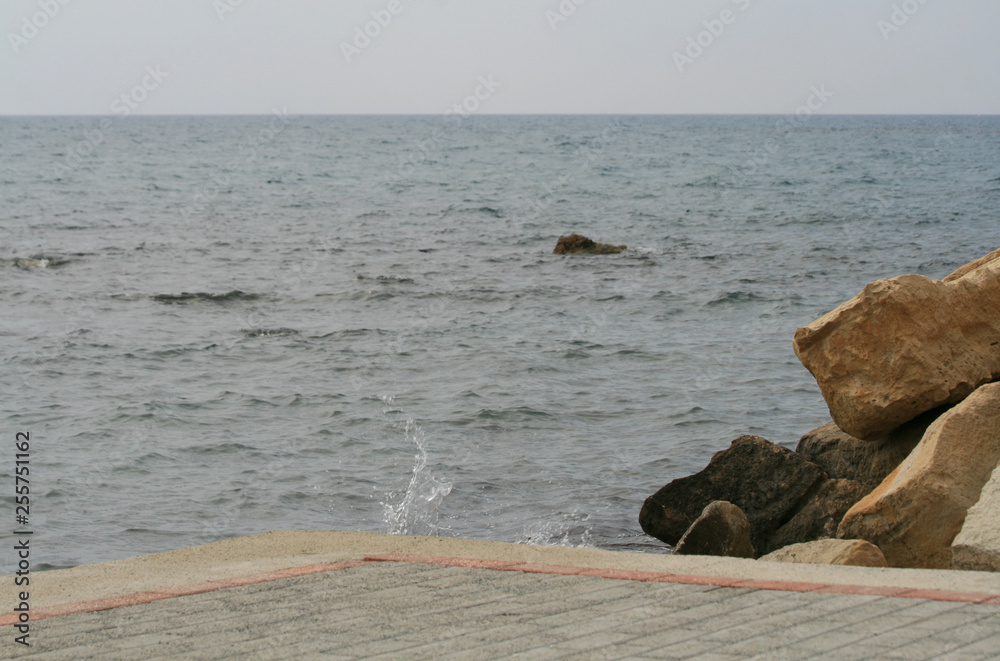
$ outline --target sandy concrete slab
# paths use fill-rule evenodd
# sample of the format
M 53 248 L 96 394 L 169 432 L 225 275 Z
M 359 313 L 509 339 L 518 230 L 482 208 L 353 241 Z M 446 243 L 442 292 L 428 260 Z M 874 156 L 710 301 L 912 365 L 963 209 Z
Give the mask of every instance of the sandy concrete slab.
M 683 574 L 761 581 L 777 581 L 1000 594 L 1000 573 L 834 566 L 766 562 L 744 559 L 617 552 L 597 549 L 531 545 L 449 538 L 388 535 L 371 533 L 310 531 L 274 531 L 187 548 L 66 569 L 31 574 L 31 605 L 35 608 L 128 595 L 324 563 L 360 560 L 370 555 L 400 553 L 576 567 Z M 12 583 L 13 577 L 5 576 L 0 579 Z

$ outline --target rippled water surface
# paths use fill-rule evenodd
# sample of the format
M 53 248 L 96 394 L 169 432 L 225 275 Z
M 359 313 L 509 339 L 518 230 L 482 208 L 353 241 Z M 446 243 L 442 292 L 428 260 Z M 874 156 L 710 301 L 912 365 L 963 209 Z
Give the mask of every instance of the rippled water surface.
M 698 470 L 738 434 L 755 433 L 787 446 L 829 418 L 817 388 L 790 349 L 793 331 L 850 297 L 870 280 L 912 272 L 938 277 L 1000 246 L 996 211 L 1000 197 L 1000 122 L 997 118 L 819 117 L 776 128 L 777 117 L 479 117 L 451 123 L 434 117 L 238 117 L 234 118 L 0 118 L 0 360 L 0 413 L 9 451 L 2 470 L 11 478 L 14 432 L 30 431 L 35 568 L 62 567 L 175 548 L 272 529 L 363 530 L 648 551 L 666 548 L 642 533 L 636 520 L 643 499 L 669 480 Z M 550 254 L 558 235 L 574 231 L 630 248 L 619 256 L 563 257 Z

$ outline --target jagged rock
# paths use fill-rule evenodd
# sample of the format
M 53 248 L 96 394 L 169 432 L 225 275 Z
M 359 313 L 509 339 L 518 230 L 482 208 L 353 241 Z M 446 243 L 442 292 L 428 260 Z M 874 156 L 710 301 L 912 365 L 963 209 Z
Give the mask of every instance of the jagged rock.
M 823 539 L 819 540 L 787 546 L 760 558 L 760 561 L 860 566 L 867 567 L 888 567 L 886 559 L 878 547 L 866 541 L 859 540 Z
M 567 255 L 584 254 L 594 254 L 599 255 L 620 253 L 628 248 L 624 245 L 614 245 L 598 243 L 584 236 L 575 233 L 567 236 L 560 236 L 554 249 L 553 254 Z
M 768 541 L 775 532 L 800 507 L 804 497 L 819 483 L 827 479 L 826 473 L 818 466 L 806 460 L 796 453 L 756 436 L 741 436 L 733 441 L 729 448 L 715 454 L 707 467 L 697 474 L 672 481 L 646 499 L 639 516 L 640 525 L 646 533 L 672 545 L 676 544 L 707 505 L 713 501 L 727 501 L 739 507 L 745 514 L 751 526 L 751 541 L 757 552 L 766 553 L 773 550 Z
M 1000 260 L 989 256 L 960 269 L 943 281 L 916 275 L 905 275 L 868 284 L 860 294 L 814 322 L 795 331 L 794 350 L 803 364 L 815 377 L 835 422 L 842 430 L 862 440 L 877 440 L 902 424 L 931 409 L 961 401 L 980 385 L 1000 379 L 1000 296 Z
M 1000 465 L 993 472 L 990 479 L 981 491 L 978 502 L 969 509 L 962 528 L 952 544 L 953 558 L 952 567 L 956 569 L 984 571 L 1000 571 Z
M 854 504 L 872 490 L 853 480 L 839 479 L 831 479 L 822 482 L 814 489 L 815 493 L 806 494 L 802 508 L 797 512 L 768 539 L 769 548 L 780 548 L 794 544 L 836 537 L 839 523 Z
M 843 432 L 833 421 L 805 434 L 799 441 L 795 451 L 825 470 L 831 478 L 852 480 L 864 485 L 868 492 L 874 490 L 910 453 L 920 440 L 929 425 L 943 412 L 936 409 L 900 427 L 878 441 L 863 441 Z
M 673 554 L 686 555 L 701 555 L 754 558 L 755 554 L 750 538 L 750 525 L 744 513 L 736 506 L 726 501 L 714 501 L 708 505 L 685 533 L 673 550 Z
M 971 271 L 977 269 L 987 263 L 1000 258 L 1000 249 L 998 249 L 987 255 L 961 267 L 943 279 L 944 283 L 959 279 Z
M 1000 461 L 1000 382 L 981 387 L 933 423 L 912 453 L 882 484 L 848 511 L 838 529 L 838 538 L 866 539 L 881 548 L 891 567 L 950 568 L 952 564 L 952 541 L 961 529 L 968 509 L 979 499 L 981 490 Z

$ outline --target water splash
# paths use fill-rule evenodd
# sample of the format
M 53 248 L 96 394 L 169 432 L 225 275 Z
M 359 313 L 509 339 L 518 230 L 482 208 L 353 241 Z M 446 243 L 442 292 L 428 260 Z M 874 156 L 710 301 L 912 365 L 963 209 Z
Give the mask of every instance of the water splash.
M 385 520 L 389 534 L 416 535 L 436 535 L 440 532 L 439 522 L 439 506 L 444 497 L 450 493 L 452 484 L 434 476 L 428 466 L 428 456 L 426 448 L 426 436 L 423 431 L 411 418 L 406 421 L 405 433 L 406 439 L 415 444 L 418 449 L 409 484 L 403 494 L 392 493 L 383 504 Z

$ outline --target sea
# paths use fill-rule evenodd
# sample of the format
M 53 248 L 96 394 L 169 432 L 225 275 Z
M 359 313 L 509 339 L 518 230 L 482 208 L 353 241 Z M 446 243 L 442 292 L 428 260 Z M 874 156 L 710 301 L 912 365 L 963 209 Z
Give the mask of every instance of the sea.
M 794 331 L 854 296 L 874 279 L 912 273 L 938 278 L 1000 246 L 1000 116 L 297 116 L 277 107 L 271 115 L 190 117 L 0 117 L 0 463 L 4 531 L 31 530 L 32 569 L 56 569 L 185 547 L 269 530 L 328 530 L 427 535 L 655 553 L 671 550 L 639 529 L 642 500 L 669 481 L 699 471 L 737 436 L 753 433 L 792 449 L 802 435 L 830 419 L 818 387 L 791 350 Z M 29 434 L 30 519 L 15 522 L 15 438 Z M 552 255 L 558 236 L 575 232 L 629 249 L 615 256 Z M 13 572 L 17 559 L 7 543 L 0 572 Z

